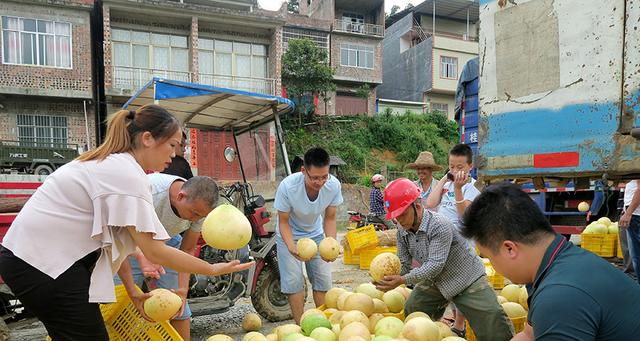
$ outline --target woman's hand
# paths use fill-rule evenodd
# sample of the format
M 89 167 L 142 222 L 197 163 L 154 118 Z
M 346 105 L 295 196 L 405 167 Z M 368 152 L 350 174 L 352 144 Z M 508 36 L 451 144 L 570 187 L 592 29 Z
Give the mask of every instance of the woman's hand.
M 246 263 L 242 263 L 238 260 L 234 260 L 227 263 L 222 263 L 212 264 L 213 271 L 210 275 L 220 275 L 247 270 L 256 263 L 253 261 Z
M 144 319 L 150 322 L 156 322 L 147 316 L 144 310 L 144 302 L 153 295 L 149 294 L 151 293 L 145 293 L 138 291 L 134 293 L 129 293 L 129 295 L 137 310 Z

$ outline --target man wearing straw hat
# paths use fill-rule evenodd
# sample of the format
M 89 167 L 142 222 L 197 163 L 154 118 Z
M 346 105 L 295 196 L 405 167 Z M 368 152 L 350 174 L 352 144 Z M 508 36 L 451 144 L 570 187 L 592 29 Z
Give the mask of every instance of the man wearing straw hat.
M 421 192 L 420 196 L 423 207 L 427 207 L 426 203 L 429 195 L 438 182 L 433 177 L 432 172 L 442 170 L 442 167 L 436 164 L 432 153 L 428 151 L 424 151 L 420 153 L 415 162 L 408 164 L 405 168 L 416 169 L 419 179 L 414 183 L 420 188 Z M 437 210 L 437 206 L 436 208 L 433 210 Z

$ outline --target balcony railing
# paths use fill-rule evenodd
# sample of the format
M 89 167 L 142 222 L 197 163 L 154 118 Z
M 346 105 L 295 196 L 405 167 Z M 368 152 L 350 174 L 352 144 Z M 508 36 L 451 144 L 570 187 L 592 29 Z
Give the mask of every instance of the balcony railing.
M 351 21 L 346 20 L 336 19 L 334 23 L 333 30 L 339 32 L 344 32 L 375 36 L 382 37 L 384 36 L 384 25 L 379 25 L 364 23 L 355 23 Z
M 275 95 L 275 79 L 267 78 L 256 78 L 232 76 L 211 74 L 199 73 L 199 83 L 219 87 L 229 88 L 270 95 Z
M 140 68 L 117 66 L 113 66 L 113 88 L 123 90 L 135 90 L 139 89 L 150 81 L 154 77 L 160 77 L 175 80 L 190 82 L 195 81 L 191 72 L 175 71 Z M 271 95 L 275 95 L 275 79 L 269 78 L 262 78 L 242 77 L 200 73 L 198 83 L 202 84 L 241 90 Z
M 183 71 L 174 71 L 154 69 L 117 66 L 113 66 L 113 83 L 112 87 L 116 89 L 129 90 L 138 90 L 147 83 L 154 77 L 159 77 L 176 80 L 190 82 L 191 80 L 191 73 Z

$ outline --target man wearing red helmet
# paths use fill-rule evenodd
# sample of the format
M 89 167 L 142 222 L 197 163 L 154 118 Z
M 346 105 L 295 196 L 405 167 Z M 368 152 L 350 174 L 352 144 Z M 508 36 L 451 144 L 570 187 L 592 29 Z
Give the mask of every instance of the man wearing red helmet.
M 497 296 L 488 282 L 483 264 L 449 219 L 437 213 L 430 212 L 421 205 L 420 190 L 411 180 L 400 178 L 389 183 L 384 192 L 384 199 L 387 212 L 387 219 L 395 219 L 400 226 L 397 233 L 397 253 L 402 265 L 400 275 L 388 276 L 376 284 L 379 290 L 388 291 L 402 284 L 415 286 L 405 305 L 405 315 L 419 310 L 427 314 L 435 321 L 442 317 L 448 303 L 453 302 L 456 306 L 467 318 L 478 340 L 510 340 L 514 334 L 513 327 L 497 300 Z M 412 261 L 417 261 L 421 266 L 412 269 Z M 463 330 L 456 334 L 464 334 Z

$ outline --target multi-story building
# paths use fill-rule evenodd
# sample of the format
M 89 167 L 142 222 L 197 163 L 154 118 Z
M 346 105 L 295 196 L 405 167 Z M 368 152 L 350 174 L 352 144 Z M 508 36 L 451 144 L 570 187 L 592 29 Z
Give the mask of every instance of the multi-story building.
M 138 89 L 155 76 L 215 86 L 233 88 L 268 94 L 280 94 L 280 80 L 281 33 L 285 20 L 283 12 L 274 12 L 258 9 L 256 0 L 199 0 L 153 1 L 103 0 L 102 5 L 103 20 L 104 84 L 109 111 L 118 107 Z
M 301 0 L 299 14 L 288 14 L 286 25 L 283 30 L 284 47 L 289 39 L 306 37 L 312 39 L 320 47 L 328 50 L 329 65 L 335 70 L 334 78 L 338 91 L 329 95 L 328 102 L 318 101 L 317 113 L 333 115 L 375 114 L 376 108 L 376 89 L 382 82 L 382 40 L 384 36 L 384 0 Z
M 11 141 L 26 146 L 76 147 L 81 151 L 96 146 L 96 115 L 93 82 L 91 20 L 94 8 L 94 0 L 63 0 L 55 1 L 33 0 L 0 1 L 0 21 L 2 45 L 0 56 L 0 140 Z
M 396 101 L 403 101 L 413 105 L 421 103 L 425 111 L 439 111 L 447 114 L 448 118 L 453 118 L 454 110 L 454 97 L 458 79 L 466 62 L 478 56 L 477 29 L 479 10 L 478 0 L 449 0 L 445 1 L 427 0 L 420 4 L 400 12 L 388 18 L 386 33 L 383 43 L 383 84 L 377 89 L 381 104 L 386 99 L 385 107 L 398 107 L 402 112 L 406 106 L 398 105 Z

